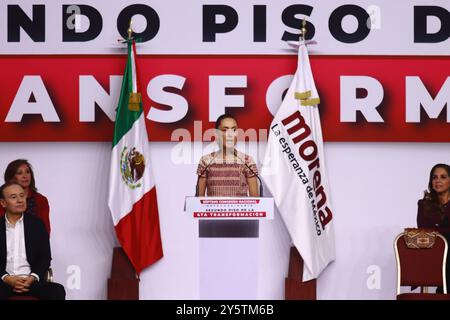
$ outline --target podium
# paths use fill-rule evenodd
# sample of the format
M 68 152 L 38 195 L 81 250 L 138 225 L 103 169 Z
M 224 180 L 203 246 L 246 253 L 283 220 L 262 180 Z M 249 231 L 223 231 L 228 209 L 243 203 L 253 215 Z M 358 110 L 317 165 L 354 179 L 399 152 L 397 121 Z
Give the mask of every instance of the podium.
M 185 210 L 192 218 L 198 220 L 199 254 L 199 287 L 200 299 L 211 300 L 238 300 L 242 299 L 251 300 L 258 299 L 259 233 L 259 221 L 263 219 L 273 219 L 274 206 L 273 198 L 263 197 L 186 197 Z

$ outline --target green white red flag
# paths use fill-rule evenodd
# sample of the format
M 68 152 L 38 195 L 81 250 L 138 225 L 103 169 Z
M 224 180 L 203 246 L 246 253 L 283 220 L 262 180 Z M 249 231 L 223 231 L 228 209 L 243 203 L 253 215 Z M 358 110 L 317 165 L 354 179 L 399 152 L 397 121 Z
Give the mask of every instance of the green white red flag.
M 139 91 L 136 73 L 136 58 L 135 41 L 127 40 L 128 50 L 128 58 L 122 83 L 121 92 L 117 109 L 111 158 L 108 202 L 118 239 L 138 275 L 145 268 L 158 260 L 163 256 L 156 191 L 152 171 L 148 146 L 148 137 L 145 122 L 145 117 L 142 106 L 142 101 Z

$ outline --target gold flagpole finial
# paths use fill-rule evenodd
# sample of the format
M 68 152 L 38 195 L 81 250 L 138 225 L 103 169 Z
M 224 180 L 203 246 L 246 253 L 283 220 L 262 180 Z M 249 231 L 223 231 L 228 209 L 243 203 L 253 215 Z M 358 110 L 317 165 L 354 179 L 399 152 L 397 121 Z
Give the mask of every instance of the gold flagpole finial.
M 135 111 L 137 112 L 141 110 L 142 99 L 141 94 L 140 92 L 130 92 L 128 102 L 128 109 L 131 111 Z M 132 21 L 130 18 L 129 27 L 127 31 L 128 36 L 128 40 L 131 40 L 133 31 L 132 26 Z
M 306 18 L 304 17 L 302 21 L 302 25 L 301 29 L 300 38 L 302 40 L 306 40 L 306 31 L 307 33 L 306 24 Z
M 128 39 L 129 41 L 132 37 L 133 30 L 132 29 L 132 21 L 130 18 L 129 27 L 127 31 L 128 35 Z

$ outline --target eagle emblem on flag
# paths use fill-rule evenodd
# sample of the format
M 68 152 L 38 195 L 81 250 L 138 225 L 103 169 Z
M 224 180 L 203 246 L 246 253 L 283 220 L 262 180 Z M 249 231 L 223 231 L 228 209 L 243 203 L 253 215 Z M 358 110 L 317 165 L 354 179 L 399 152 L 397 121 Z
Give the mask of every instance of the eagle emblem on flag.
M 129 188 L 134 189 L 140 187 L 142 185 L 139 181 L 144 174 L 145 168 L 145 159 L 142 153 L 138 151 L 135 147 L 127 148 L 129 147 L 124 147 L 121 154 L 120 163 L 120 169 L 121 175 L 123 180 Z

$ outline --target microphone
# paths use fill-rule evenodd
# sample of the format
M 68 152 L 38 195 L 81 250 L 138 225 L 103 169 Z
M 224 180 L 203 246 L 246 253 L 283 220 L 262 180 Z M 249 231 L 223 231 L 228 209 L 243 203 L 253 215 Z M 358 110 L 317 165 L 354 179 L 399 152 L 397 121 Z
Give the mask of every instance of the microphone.
M 198 176 L 196 187 L 196 191 L 195 196 L 198 197 L 199 195 L 199 182 L 200 178 L 206 171 L 213 162 L 216 157 L 218 153 L 219 152 L 215 152 L 215 153 L 212 159 L 205 167 L 200 173 Z
M 256 177 L 259 181 L 260 185 L 259 186 L 259 196 L 262 197 L 263 197 L 263 185 L 261 180 L 258 174 L 244 161 L 237 155 L 237 151 L 238 150 L 234 149 L 234 156 L 240 160 Z

